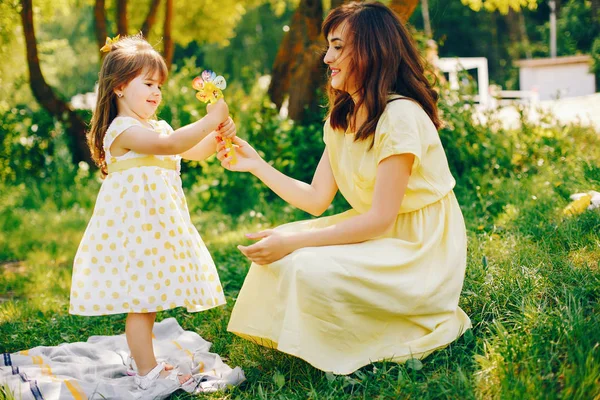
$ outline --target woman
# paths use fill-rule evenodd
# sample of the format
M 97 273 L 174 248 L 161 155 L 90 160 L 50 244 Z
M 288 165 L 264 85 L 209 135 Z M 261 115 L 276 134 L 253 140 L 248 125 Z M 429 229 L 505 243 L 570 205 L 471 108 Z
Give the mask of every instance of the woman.
M 304 359 L 317 368 L 339 374 L 348 374 L 369 363 L 381 360 L 405 361 L 411 358 L 421 358 L 453 341 L 471 326 L 469 318 L 458 306 L 466 265 L 466 235 L 463 217 L 452 189 L 455 185 L 437 131 L 440 125 L 436 104 L 437 95 L 425 78 L 421 59 L 409 34 L 396 15 L 382 3 L 349 3 L 331 11 L 324 22 L 323 31 L 329 46 L 324 59 L 331 72 L 329 89 L 330 109 L 324 128 L 325 150 L 310 185 L 285 176 L 267 164 L 247 142 L 236 138 L 238 161 L 234 166 L 222 145 L 217 157 L 228 170 L 251 172 L 289 203 L 314 215 L 319 215 L 327 209 L 339 189 L 352 207 L 349 211 L 333 216 L 288 224 L 247 236 L 260 241 L 250 246 L 237 247 L 253 262 L 233 310 L 228 330 L 242 337 Z

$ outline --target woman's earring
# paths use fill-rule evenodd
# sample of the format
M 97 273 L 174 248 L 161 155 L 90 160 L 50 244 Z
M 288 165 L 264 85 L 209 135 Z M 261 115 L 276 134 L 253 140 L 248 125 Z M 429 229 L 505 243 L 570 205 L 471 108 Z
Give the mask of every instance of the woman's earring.
M 123 97 L 123 93 L 117 93 L 117 95 L 120 99 L 121 98 Z

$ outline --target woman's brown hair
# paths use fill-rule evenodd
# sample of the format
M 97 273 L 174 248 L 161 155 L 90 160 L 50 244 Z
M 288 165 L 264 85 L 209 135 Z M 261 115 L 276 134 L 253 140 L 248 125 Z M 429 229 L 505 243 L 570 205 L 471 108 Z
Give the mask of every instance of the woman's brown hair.
M 118 113 L 117 106 L 117 96 L 115 91 L 125 86 L 140 74 L 145 73 L 150 77 L 158 73 L 162 84 L 168 76 L 168 70 L 165 62 L 161 55 L 144 39 L 142 35 L 138 35 L 122 38 L 113 44 L 103 61 L 99 75 L 97 102 L 91 123 L 91 128 L 87 136 L 87 141 L 91 151 L 92 158 L 101 170 L 103 175 L 107 175 L 107 169 L 103 144 L 104 139 L 107 129 Z
M 358 101 L 356 105 L 350 93 L 335 89 L 329 85 L 329 119 L 332 128 L 346 131 L 355 112 L 363 105 L 367 111 L 367 119 L 355 134 L 355 140 L 364 140 L 374 135 L 378 121 L 385 109 L 390 94 L 398 94 L 418 102 L 438 129 L 441 125 L 436 104 L 438 95 L 425 76 L 424 62 L 411 35 L 395 13 L 388 7 L 378 2 L 351 2 L 334 9 L 328 15 L 323 23 L 322 30 L 326 40 L 331 32 L 343 24 L 350 50 L 350 66 L 348 70 L 352 71 L 357 87 Z

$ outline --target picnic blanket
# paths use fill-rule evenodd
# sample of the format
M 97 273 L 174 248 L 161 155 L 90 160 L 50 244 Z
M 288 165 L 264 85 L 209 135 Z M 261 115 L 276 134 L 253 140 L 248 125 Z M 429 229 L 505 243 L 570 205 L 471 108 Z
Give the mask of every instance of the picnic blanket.
M 0 384 L 4 385 L 14 394 L 16 399 L 31 400 L 130 399 L 164 399 L 178 389 L 177 383 L 160 378 L 150 389 L 142 390 L 136 387 L 133 376 L 128 375 L 129 353 L 125 334 L 115 336 L 92 336 L 85 342 L 67 343 L 51 347 L 42 346 L 20 352 L 0 354 Z M 153 335 L 154 349 L 158 361 L 164 361 L 176 366 L 184 373 L 191 373 L 198 383 L 194 393 L 203 393 L 212 392 L 242 383 L 245 379 L 243 371 L 238 367 L 232 369 L 222 361 L 219 355 L 209 352 L 211 344 L 194 332 L 184 331 L 173 317 L 154 324 Z

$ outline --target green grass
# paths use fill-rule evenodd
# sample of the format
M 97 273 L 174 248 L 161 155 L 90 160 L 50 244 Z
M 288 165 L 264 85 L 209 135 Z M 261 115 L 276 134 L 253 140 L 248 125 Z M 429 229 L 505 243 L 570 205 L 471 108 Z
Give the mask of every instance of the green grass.
M 261 211 L 267 216 L 252 218 L 248 212 L 237 218 L 215 212 L 197 213 L 193 217 L 215 260 L 229 300 L 227 306 L 196 314 L 175 310 L 160 314 L 159 319 L 174 316 L 185 329 L 193 330 L 214 344 L 212 350 L 220 354 L 229 365 L 242 367 L 249 381 L 230 392 L 207 395 L 202 398 L 254 399 L 600 399 L 600 209 L 573 217 L 563 217 L 562 212 L 570 193 L 593 189 L 600 190 L 600 141 L 590 135 L 582 134 L 571 141 L 574 151 L 560 163 L 548 163 L 545 167 L 500 175 L 490 170 L 476 177 L 481 182 L 471 190 L 466 184 L 457 188 L 469 231 L 468 268 L 460 305 L 473 320 L 473 329 L 451 345 L 423 360 L 422 366 L 379 363 L 364 368 L 349 376 L 336 376 L 320 372 L 301 360 L 245 341 L 226 332 L 226 326 L 235 297 L 241 286 L 249 264 L 237 250 L 235 244 L 244 242 L 243 233 L 294 219 L 297 214 L 283 212 L 280 206 Z M 125 316 L 81 317 L 67 315 L 72 259 L 90 213 L 89 194 L 81 207 L 65 198 L 60 201 L 69 207 L 57 207 L 55 197 L 50 195 L 32 202 L 30 189 L 22 188 L 9 196 L 7 187 L 0 195 L 0 325 L 0 352 L 13 352 L 41 345 L 51 346 L 65 342 L 84 341 L 91 335 L 122 334 Z M 175 394 L 172 399 L 189 399 L 189 395 Z M 9 396 L 0 386 L 0 398 Z
M 8 388 L 3 385 L 0 385 L 0 399 L 5 400 L 16 400 L 17 398 L 14 394 L 9 391 Z

